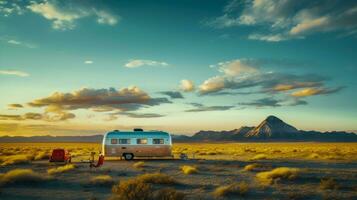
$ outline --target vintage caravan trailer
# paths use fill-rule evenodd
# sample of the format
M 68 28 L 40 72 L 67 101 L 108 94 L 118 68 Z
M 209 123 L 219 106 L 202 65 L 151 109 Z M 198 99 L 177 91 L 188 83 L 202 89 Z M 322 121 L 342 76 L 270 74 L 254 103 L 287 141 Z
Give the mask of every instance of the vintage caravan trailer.
M 141 129 L 134 129 L 134 131 L 120 131 L 116 130 L 106 133 L 103 139 L 102 151 L 105 156 L 112 157 L 123 157 L 127 160 L 131 160 L 135 157 L 172 157 L 171 151 L 171 147 L 172 143 L 170 134 L 166 132 L 158 131 L 144 131 Z

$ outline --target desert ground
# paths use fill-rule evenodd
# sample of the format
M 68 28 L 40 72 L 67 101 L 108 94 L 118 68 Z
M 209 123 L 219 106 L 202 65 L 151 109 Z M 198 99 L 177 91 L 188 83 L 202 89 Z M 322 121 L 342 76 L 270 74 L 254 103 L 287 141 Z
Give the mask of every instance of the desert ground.
M 0 143 L 0 199 L 146 199 L 357 199 L 357 143 L 209 143 L 178 143 L 173 146 L 174 159 L 136 159 L 132 161 L 127 161 L 116 158 L 107 158 L 103 166 L 96 169 L 90 169 L 88 163 L 84 162 L 92 151 L 99 152 L 101 144 L 87 143 Z M 52 149 L 59 147 L 69 149 L 73 157 L 71 164 L 48 163 L 48 157 Z M 186 153 L 190 159 L 186 160 L 178 159 L 180 153 Z

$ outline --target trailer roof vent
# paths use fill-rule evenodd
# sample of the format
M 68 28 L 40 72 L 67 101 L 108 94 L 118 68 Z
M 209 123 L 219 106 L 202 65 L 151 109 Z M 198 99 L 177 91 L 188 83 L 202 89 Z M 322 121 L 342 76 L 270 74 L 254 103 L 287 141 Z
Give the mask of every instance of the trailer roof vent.
M 134 128 L 134 131 L 141 131 L 142 133 L 143 129 L 141 128 Z

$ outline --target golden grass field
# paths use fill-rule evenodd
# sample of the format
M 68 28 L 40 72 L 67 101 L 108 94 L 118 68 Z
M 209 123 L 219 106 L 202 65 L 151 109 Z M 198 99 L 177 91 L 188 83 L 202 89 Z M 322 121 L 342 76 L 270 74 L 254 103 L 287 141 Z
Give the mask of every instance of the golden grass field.
M 89 169 L 88 164 L 81 162 L 88 159 L 91 151 L 99 152 L 102 144 L 90 143 L 0 143 L 0 199 L 137 199 L 272 199 L 357 199 L 357 143 L 208 143 L 177 143 L 173 145 L 173 153 L 177 159 L 180 153 L 186 153 L 190 160 L 150 159 L 143 159 L 131 161 L 122 161 L 115 158 L 107 158 L 104 166 L 98 169 Z M 47 162 L 53 148 L 64 148 L 69 150 L 72 156 L 72 164 L 65 165 Z

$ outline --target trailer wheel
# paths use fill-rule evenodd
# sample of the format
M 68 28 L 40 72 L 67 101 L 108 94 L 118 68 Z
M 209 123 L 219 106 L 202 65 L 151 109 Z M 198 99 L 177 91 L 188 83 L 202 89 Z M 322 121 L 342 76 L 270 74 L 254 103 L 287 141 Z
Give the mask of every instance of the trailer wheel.
M 123 155 L 125 160 L 132 160 L 134 157 L 135 156 L 131 153 L 126 153 L 124 154 Z

